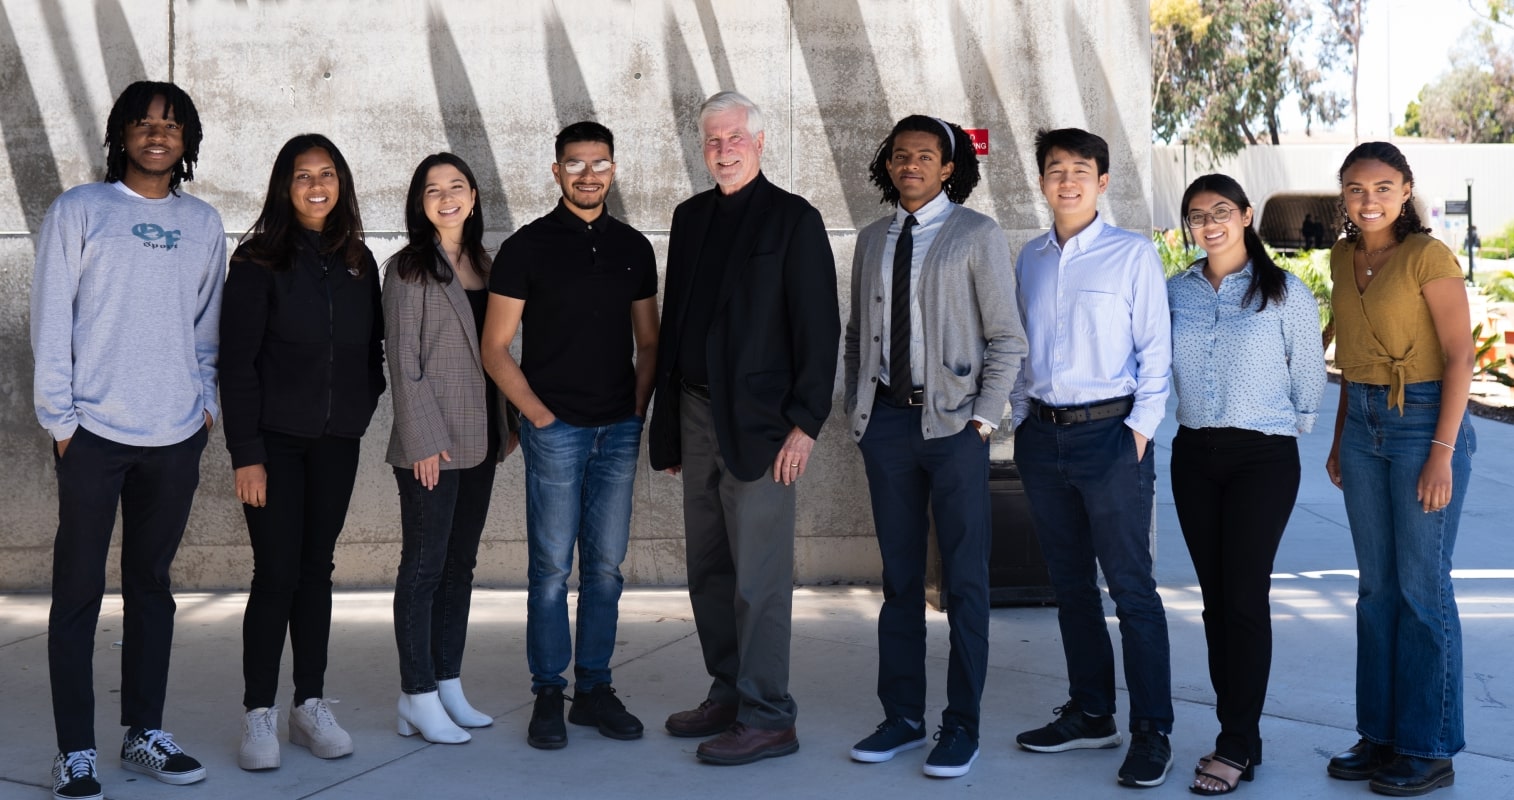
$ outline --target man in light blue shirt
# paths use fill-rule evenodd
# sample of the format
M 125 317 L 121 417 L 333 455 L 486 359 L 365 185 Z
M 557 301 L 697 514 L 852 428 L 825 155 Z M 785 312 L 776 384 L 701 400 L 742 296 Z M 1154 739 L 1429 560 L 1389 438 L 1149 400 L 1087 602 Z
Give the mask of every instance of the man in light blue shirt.
M 1017 736 L 1019 746 L 1037 753 L 1118 746 L 1122 740 L 1115 723 L 1114 659 L 1097 578 L 1101 568 L 1119 618 L 1130 704 L 1131 747 L 1117 777 L 1123 786 L 1148 787 L 1162 784 L 1171 765 L 1170 734 L 1172 722 L 1168 636 L 1164 610 L 1153 579 L 1149 535 L 1155 473 L 1149 442 L 1163 416 L 1169 387 L 1171 348 L 1168 305 L 1161 264 L 1149 239 L 1105 223 L 1096 205 L 1108 184 L 1108 146 L 1101 137 L 1075 128 L 1039 132 L 1035 141 L 1042 191 L 1053 211 L 1054 229 L 1023 247 L 1016 264 L 1020 313 L 1026 325 L 1029 350 L 1012 395 L 1016 458 L 1059 607 L 1059 621 L 1068 668 L 1070 698 L 1050 725 Z

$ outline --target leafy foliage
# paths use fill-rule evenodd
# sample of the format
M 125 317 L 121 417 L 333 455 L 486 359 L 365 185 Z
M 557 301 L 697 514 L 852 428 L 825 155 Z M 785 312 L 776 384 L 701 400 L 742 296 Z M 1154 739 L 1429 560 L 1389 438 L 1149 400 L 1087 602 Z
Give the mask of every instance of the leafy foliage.
M 1316 37 L 1311 0 L 1151 0 L 1153 134 L 1164 142 L 1186 139 L 1211 161 L 1257 143 L 1279 143 L 1279 110 L 1285 101 L 1293 97 L 1308 127 L 1316 121 L 1329 124 L 1341 118 L 1346 102 L 1323 88 L 1323 70 L 1334 67 L 1342 48 L 1341 37 L 1333 31 Z
M 1514 55 L 1494 34 L 1492 26 L 1486 22 L 1478 22 L 1463 37 L 1464 45 L 1451 53 L 1451 70 L 1421 90 L 1416 110 L 1414 103 L 1405 113 L 1405 128 L 1407 133 L 1410 112 L 1416 112 L 1416 133 L 1422 136 L 1448 139 L 1460 142 L 1482 142 L 1503 143 L 1514 142 Z

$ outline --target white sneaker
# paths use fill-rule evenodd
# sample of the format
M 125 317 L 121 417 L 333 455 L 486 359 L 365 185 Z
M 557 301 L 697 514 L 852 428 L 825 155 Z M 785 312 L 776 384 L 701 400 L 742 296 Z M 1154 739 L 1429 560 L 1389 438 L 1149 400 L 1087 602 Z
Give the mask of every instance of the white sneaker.
M 295 707 L 289 721 L 289 740 L 293 744 L 309 748 L 314 756 L 325 759 L 336 758 L 351 754 L 353 750 L 352 738 L 336 721 L 328 703 L 323 698 L 309 698 L 301 705 Z
M 57 754 L 52 766 L 53 796 L 56 800 L 99 800 L 102 796 L 96 766 L 97 752 L 93 749 Z
M 254 709 L 245 713 L 244 720 L 244 730 L 237 764 L 245 771 L 272 769 L 280 767 L 280 746 L 277 733 L 278 717 L 278 707 L 274 706 Z

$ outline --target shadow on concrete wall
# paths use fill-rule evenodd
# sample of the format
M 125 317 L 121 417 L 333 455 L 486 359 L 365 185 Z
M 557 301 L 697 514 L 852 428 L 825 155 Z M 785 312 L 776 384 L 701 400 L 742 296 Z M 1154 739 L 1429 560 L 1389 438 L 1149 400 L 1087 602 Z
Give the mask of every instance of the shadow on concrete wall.
M 507 190 L 500 176 L 493 148 L 484 125 L 478 102 L 468 72 L 446 19 L 434 5 L 428 13 L 427 33 L 433 80 L 449 151 L 463 158 L 473 171 L 481 187 L 488 187 L 480 193 L 486 229 L 514 230 L 515 226 L 509 207 Z
M 97 28 L 101 53 L 112 98 L 118 96 L 130 83 L 146 79 L 146 69 L 134 39 L 124 11 L 117 0 L 97 0 L 95 7 Z M 99 128 L 99 121 L 89 120 L 89 124 Z
M 877 147 L 893 125 L 875 53 L 865 38 L 866 26 L 858 0 L 837 0 L 829 6 L 829 13 L 840 18 L 839 24 L 819 25 L 804 19 L 805 8 L 799 8 L 794 0 L 789 0 L 790 13 L 797 42 L 811 71 L 847 76 L 846 80 L 816 81 L 814 87 L 818 109 L 848 212 L 847 226 L 857 228 L 879 216 L 878 192 L 871 184 L 866 167 Z
M 690 75 L 690 82 L 668 81 L 669 101 L 675 120 L 674 134 L 682 141 L 697 141 L 701 138 L 698 132 L 698 108 L 706 97 L 714 92 L 708 92 L 698 83 L 694 60 L 676 17 L 672 9 L 666 9 L 664 24 L 664 53 L 668 75 Z M 704 186 L 708 176 L 700 151 L 690 147 L 679 147 L 679 151 L 690 186 Z M 710 25 L 706 27 L 707 52 L 714 52 L 719 40 L 718 29 L 712 42 L 710 38 Z M 730 86 L 729 69 L 722 52 L 716 64 L 725 64 L 722 86 Z
M 0 4 L 0 75 L 6 76 L 0 82 L 0 129 L 18 197 L 28 231 L 36 232 L 46 209 L 63 189 L 50 140 L 45 128 L 42 113 L 11 24 L 4 8 Z
M 545 63 L 559 129 L 578 121 L 598 120 L 590 92 L 562 20 L 555 8 L 550 8 L 545 15 Z M 617 219 L 626 219 L 626 211 L 618 187 L 612 183 L 605 198 L 606 209 Z
M 1131 169 L 1128 175 L 1112 175 L 1111 180 L 1120 182 L 1115 192 L 1122 197 L 1140 199 L 1143 203 L 1149 192 L 1146 174 L 1134 168 L 1139 162 L 1136 152 L 1136 146 L 1129 136 L 1119 105 L 1113 101 L 1115 94 L 1102 61 L 1092 60 L 1073 70 L 1077 85 L 1076 96 L 1081 98 L 1089 120 L 1088 127 L 1103 136 L 1109 144 L 1112 162 L 1117 159 Z M 1096 52 L 1097 41 L 1090 33 L 1083 18 L 1071 4 L 1065 10 L 1069 52 L 1078 53 Z M 1135 223 L 1149 226 L 1149 214 L 1146 219 L 1139 220 L 1116 218 L 1115 223 L 1127 227 L 1135 227 Z M 1106 109 L 1114 124 L 1107 124 L 1096 112 L 1100 109 Z M 1149 152 L 1149 145 L 1142 142 L 1142 152 Z

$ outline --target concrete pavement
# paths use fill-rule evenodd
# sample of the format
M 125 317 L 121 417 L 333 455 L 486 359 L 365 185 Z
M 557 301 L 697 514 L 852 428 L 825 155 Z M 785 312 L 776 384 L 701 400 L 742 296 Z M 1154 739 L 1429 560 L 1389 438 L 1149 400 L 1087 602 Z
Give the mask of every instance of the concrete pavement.
M 1184 797 L 1192 761 L 1211 748 L 1215 729 L 1196 582 L 1178 531 L 1166 478 L 1168 446 L 1175 428 L 1170 413 L 1158 439 L 1159 579 L 1170 622 L 1176 721 L 1174 770 L 1165 785 L 1151 790 L 1129 790 L 1114 783 L 1124 749 L 1044 755 L 1017 750 L 1013 735 L 1046 722 L 1067 695 L 1054 609 L 1012 608 L 993 611 L 981 755 L 967 777 L 939 781 L 921 775 L 925 749 L 874 766 L 852 763 L 846 751 L 882 718 L 873 693 L 879 592 L 874 587 L 805 587 L 795 591 L 792 691 L 799 703 L 801 750 L 794 756 L 733 768 L 705 766 L 692 757 L 697 741 L 670 737 L 660 727 L 667 714 L 698 703 L 707 687 L 686 595 L 682 589 L 635 588 L 623 599 L 615 684 L 625 704 L 648 724 L 643 740 L 621 743 L 572 725 L 566 750 L 534 751 L 524 741 L 531 700 L 524 653 L 524 590 L 476 590 L 464 682 L 473 704 L 498 720 L 463 746 L 434 745 L 394 734 L 397 675 L 388 591 L 340 592 L 336 602 L 327 694 L 357 747 L 354 755 L 327 763 L 285 743 L 280 770 L 244 773 L 234 763 L 240 732 L 240 623 L 244 593 L 181 593 L 166 726 L 210 771 L 206 782 L 175 788 L 120 770 L 117 761 L 117 660 L 111 644 L 120 638 L 120 598 L 107 597 L 96 649 L 98 731 L 105 796 L 115 799 L 370 798 L 769 798 L 971 796 L 1046 798 Z M 1301 439 L 1305 481 L 1277 562 L 1273 593 L 1275 658 L 1264 729 L 1266 762 L 1238 795 L 1295 799 L 1368 797 L 1367 785 L 1326 778 L 1323 765 L 1330 754 L 1354 743 L 1354 560 L 1340 496 L 1323 475 L 1335 403 L 1327 402 L 1316 433 Z M 1465 637 L 1467 751 L 1457 758 L 1457 785 L 1432 796 L 1496 800 L 1514 797 L 1514 550 L 1508 547 L 1514 485 L 1514 427 L 1474 419 L 1479 444 L 1456 557 L 1456 583 Z M 37 800 L 48 797 L 48 770 L 54 749 L 46 666 L 46 595 L 0 594 L 0 694 L 6 709 L 0 735 L 0 799 Z M 947 620 L 930 611 L 931 716 L 943 706 Z

